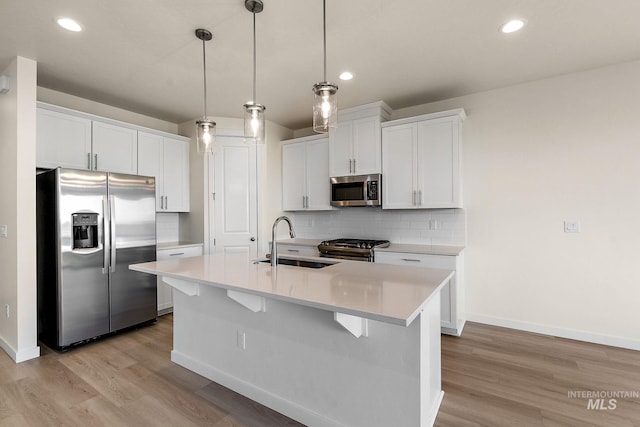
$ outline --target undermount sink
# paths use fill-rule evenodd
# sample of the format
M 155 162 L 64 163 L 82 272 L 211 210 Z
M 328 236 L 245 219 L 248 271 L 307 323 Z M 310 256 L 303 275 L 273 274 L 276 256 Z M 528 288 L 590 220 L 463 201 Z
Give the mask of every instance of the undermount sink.
M 316 261 L 295 259 L 281 258 L 277 258 L 277 264 L 317 269 L 321 268 L 335 264 L 336 263 Z M 259 260 L 255 263 L 261 262 L 259 263 L 270 263 L 271 261 L 269 258 L 264 260 Z

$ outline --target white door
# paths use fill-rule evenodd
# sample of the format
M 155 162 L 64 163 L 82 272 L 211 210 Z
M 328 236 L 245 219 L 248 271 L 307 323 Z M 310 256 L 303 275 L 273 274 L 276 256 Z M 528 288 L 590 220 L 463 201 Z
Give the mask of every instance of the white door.
M 217 136 L 218 148 L 213 157 L 213 168 L 209 168 L 209 188 L 213 189 L 210 199 L 213 207 L 209 209 L 210 215 L 209 241 L 210 252 L 243 252 L 253 256 L 257 256 L 257 222 L 256 175 L 257 166 L 256 145 L 243 142 L 245 137 Z

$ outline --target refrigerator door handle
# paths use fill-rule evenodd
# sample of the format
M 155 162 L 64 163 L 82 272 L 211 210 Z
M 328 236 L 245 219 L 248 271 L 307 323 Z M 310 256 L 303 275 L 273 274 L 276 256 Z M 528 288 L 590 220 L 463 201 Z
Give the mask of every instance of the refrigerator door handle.
M 107 196 L 103 196 L 103 202 L 102 200 L 103 210 L 103 224 L 102 228 L 103 230 L 102 234 L 103 244 L 103 263 L 102 274 L 108 274 L 109 266 L 110 243 L 109 236 L 110 233 L 107 230 L 109 222 L 108 217 L 109 210 Z
M 109 214 L 110 234 L 110 272 L 115 272 L 116 268 L 116 227 L 115 225 L 116 221 L 115 214 L 114 197 L 109 195 L 110 216 Z

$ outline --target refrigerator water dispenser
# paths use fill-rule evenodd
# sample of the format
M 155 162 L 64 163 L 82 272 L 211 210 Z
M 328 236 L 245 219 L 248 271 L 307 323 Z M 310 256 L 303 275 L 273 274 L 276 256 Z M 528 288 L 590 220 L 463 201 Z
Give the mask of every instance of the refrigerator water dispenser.
M 98 248 L 98 213 L 93 213 L 83 212 L 81 213 L 76 213 L 72 214 L 73 240 L 73 249 L 83 249 Z

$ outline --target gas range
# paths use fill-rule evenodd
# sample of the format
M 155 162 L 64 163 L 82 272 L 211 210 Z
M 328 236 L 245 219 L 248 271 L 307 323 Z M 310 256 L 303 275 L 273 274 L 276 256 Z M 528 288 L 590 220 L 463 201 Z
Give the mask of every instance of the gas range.
M 364 261 L 373 262 L 374 258 L 374 249 L 379 248 L 388 247 L 391 243 L 387 240 L 372 240 L 364 239 L 343 238 L 324 241 L 317 246 L 321 257 L 325 257 Z

